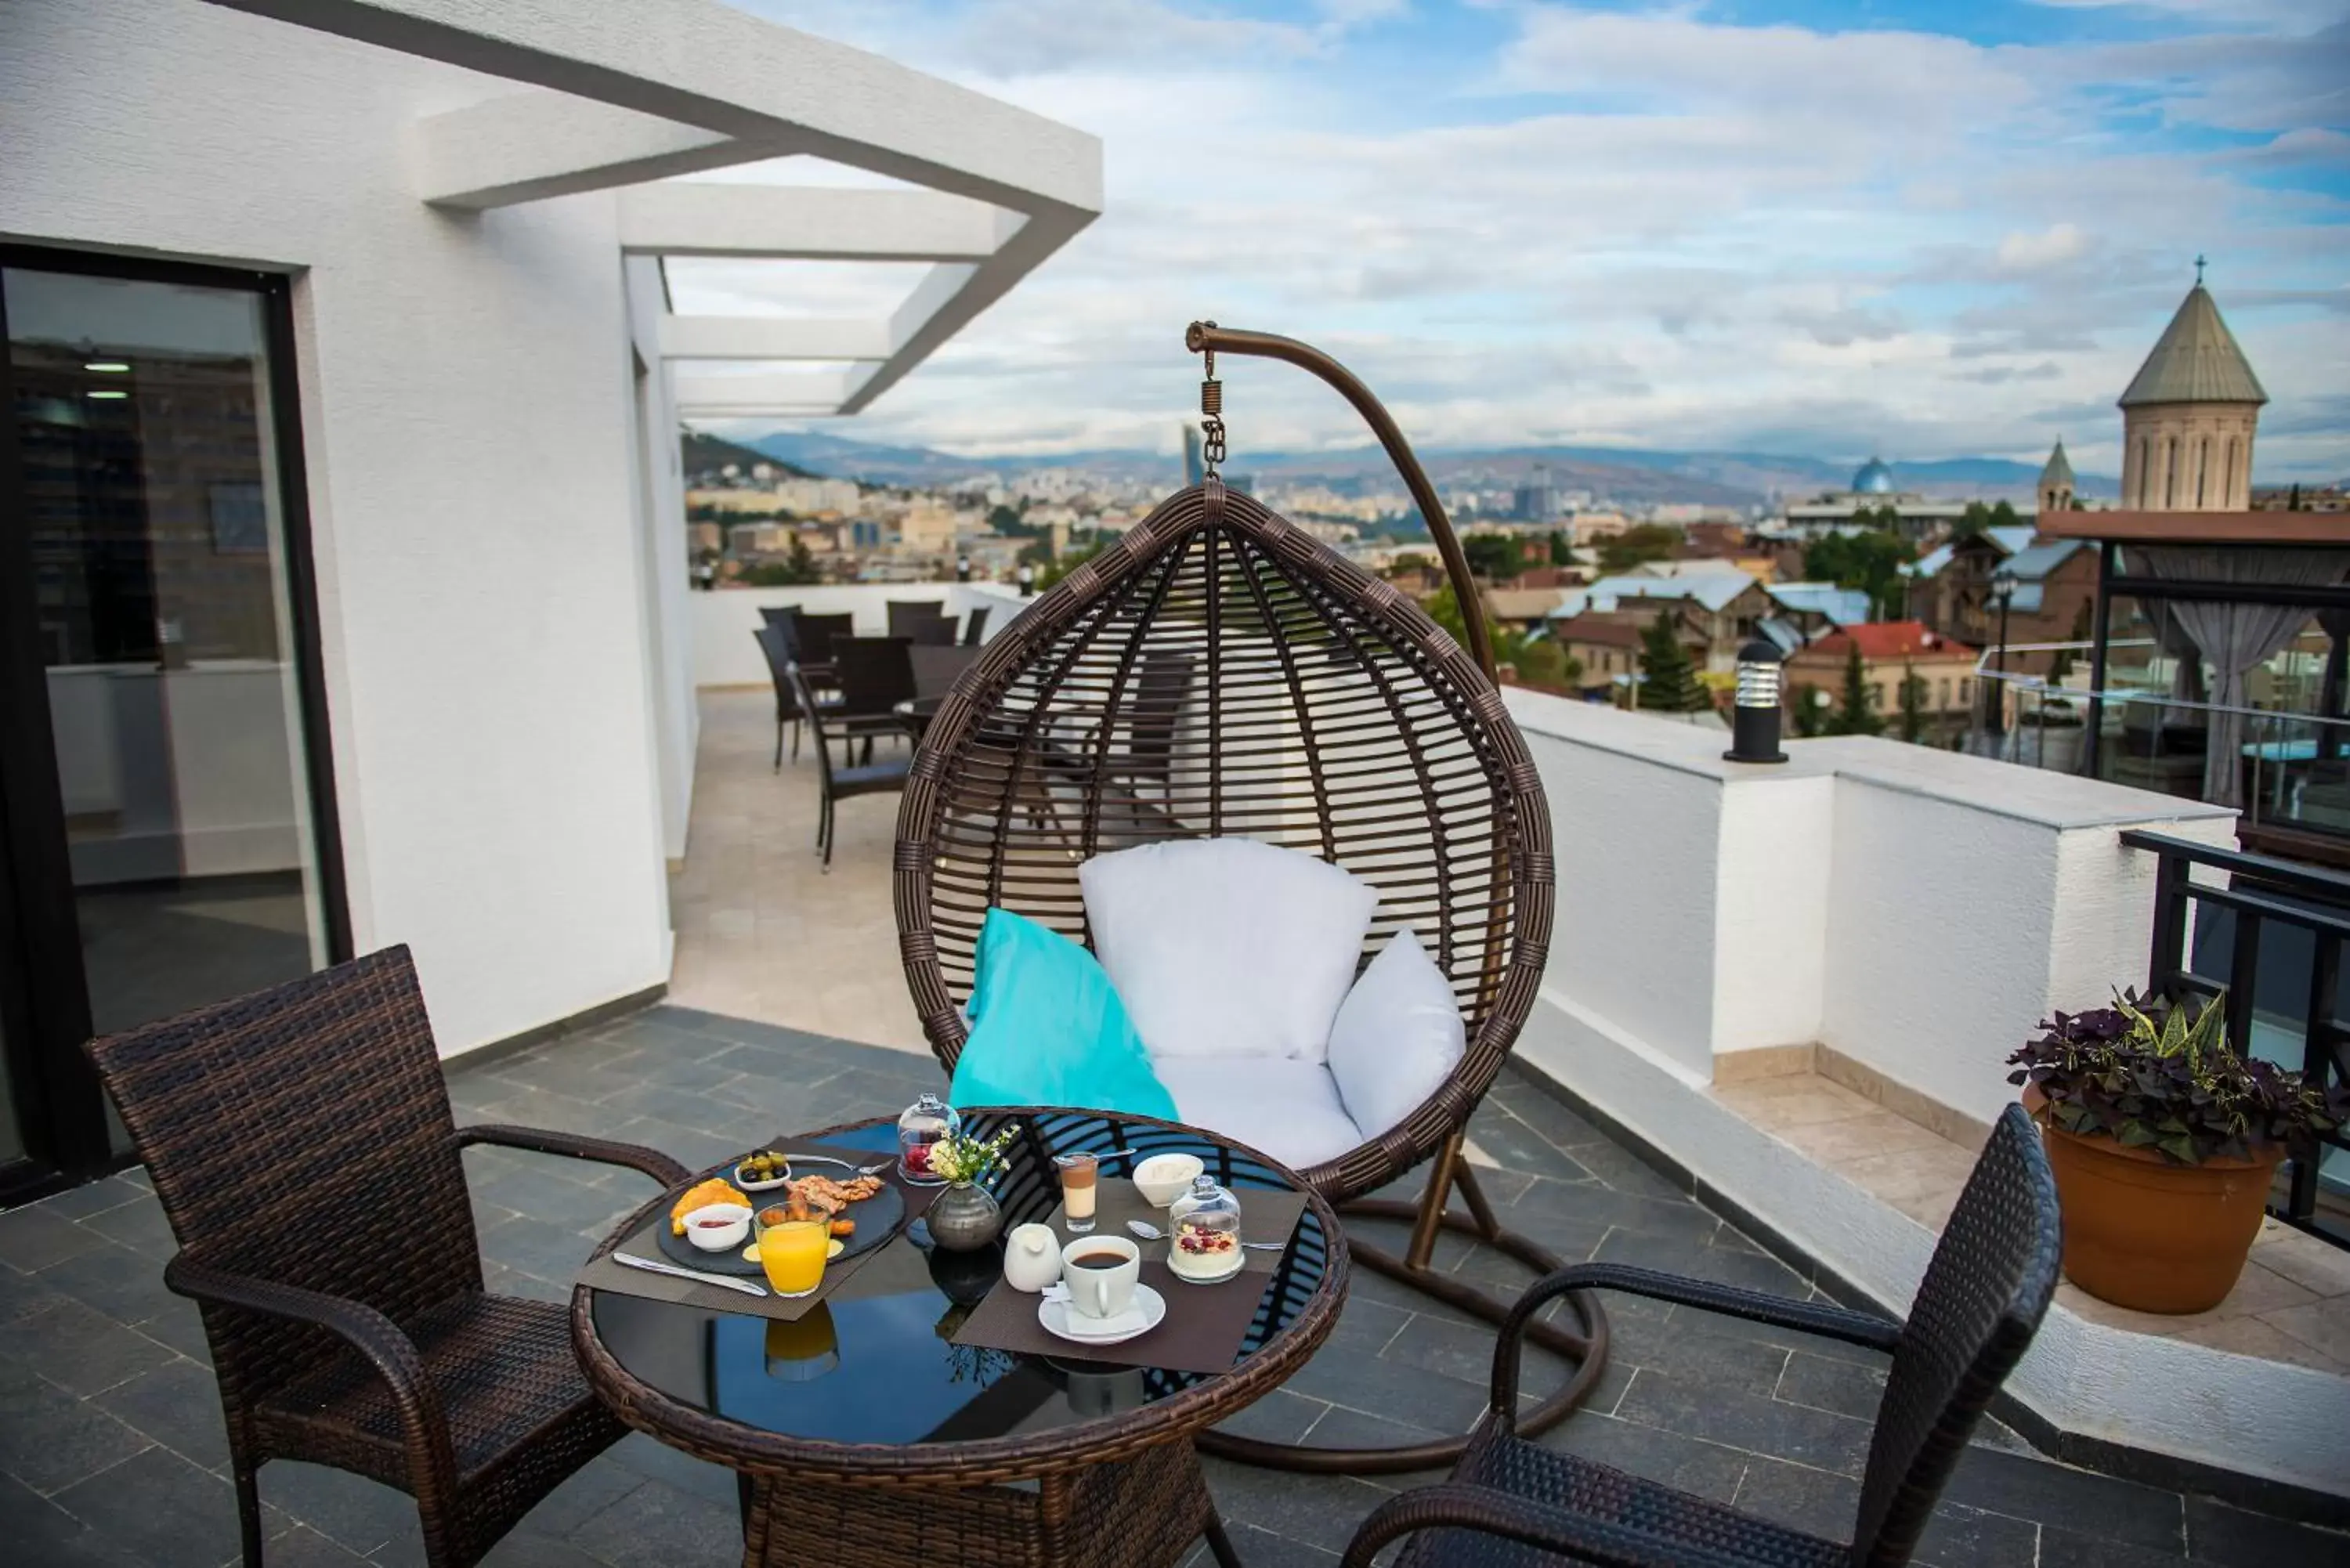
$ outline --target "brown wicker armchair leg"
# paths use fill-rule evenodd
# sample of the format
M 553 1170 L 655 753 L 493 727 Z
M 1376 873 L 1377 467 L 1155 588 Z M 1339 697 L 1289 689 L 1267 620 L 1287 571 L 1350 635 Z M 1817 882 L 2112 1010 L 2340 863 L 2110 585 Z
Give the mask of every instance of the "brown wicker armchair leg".
M 1537 1279 L 1558 1271 L 1563 1262 L 1534 1241 L 1503 1227 L 1461 1154 L 1461 1136 L 1454 1134 L 1439 1151 L 1419 1200 L 1363 1199 L 1339 1205 L 1341 1215 L 1412 1221 L 1413 1238 L 1402 1257 L 1349 1235 L 1349 1257 L 1375 1272 L 1499 1327 L 1515 1305 L 1432 1268 L 1432 1252 L 1439 1235 L 1448 1230 L 1488 1245 L 1524 1264 Z M 1277 1442 L 1210 1429 L 1196 1439 L 1201 1451 L 1253 1466 L 1315 1474 L 1394 1474 L 1449 1466 L 1464 1452 L 1470 1435 L 1421 1444 L 1381 1449 L 1332 1448 Z M 1586 1398 L 1606 1366 L 1609 1337 L 1605 1312 L 1591 1293 L 1577 1291 L 1565 1297 L 1578 1329 L 1542 1322 L 1527 1325 L 1527 1338 L 1577 1365 L 1575 1373 L 1558 1390 L 1518 1417 L 1518 1430 L 1536 1435 L 1563 1421 Z M 1458 1186 L 1471 1211 L 1465 1216 L 1451 1209 L 1448 1189 Z

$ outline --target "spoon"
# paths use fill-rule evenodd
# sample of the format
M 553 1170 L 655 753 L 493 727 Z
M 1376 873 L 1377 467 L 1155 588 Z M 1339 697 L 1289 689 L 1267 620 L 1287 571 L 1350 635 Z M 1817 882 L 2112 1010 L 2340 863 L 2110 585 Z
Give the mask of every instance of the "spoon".
M 1127 1222 L 1128 1230 L 1143 1241 L 1159 1241 L 1167 1239 L 1167 1232 L 1145 1220 L 1131 1220 Z M 1245 1249 L 1259 1250 L 1282 1250 L 1286 1247 L 1286 1242 L 1266 1241 L 1244 1241 L 1241 1243 Z

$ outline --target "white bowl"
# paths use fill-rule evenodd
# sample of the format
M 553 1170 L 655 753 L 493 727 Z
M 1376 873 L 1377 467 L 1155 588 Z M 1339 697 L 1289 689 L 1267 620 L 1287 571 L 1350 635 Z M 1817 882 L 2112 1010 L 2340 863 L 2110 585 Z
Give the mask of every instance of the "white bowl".
M 1153 1207 L 1165 1209 L 1191 1188 L 1195 1179 L 1204 1171 L 1203 1162 L 1197 1157 L 1186 1154 L 1159 1154 L 1142 1160 L 1134 1168 L 1132 1179 L 1138 1189 Z
M 753 1210 L 740 1204 L 719 1203 L 691 1210 L 684 1218 L 687 1238 L 694 1247 L 704 1251 L 722 1252 L 742 1246 L 748 1235 Z M 723 1226 L 700 1223 L 712 1220 L 724 1220 Z

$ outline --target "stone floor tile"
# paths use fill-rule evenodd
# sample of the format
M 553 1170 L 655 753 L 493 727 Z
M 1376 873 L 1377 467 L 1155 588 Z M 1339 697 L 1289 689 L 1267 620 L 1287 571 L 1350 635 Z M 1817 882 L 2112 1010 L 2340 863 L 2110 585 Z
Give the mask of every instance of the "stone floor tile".
M 1740 1393 L 1707 1383 L 1643 1368 L 1635 1376 L 1617 1407 L 1619 1417 L 1823 1470 L 1857 1477 L 1865 1462 L 1871 1434 L 1871 1425 L 1828 1412 Z
M 11 1325 L 0 1353 L 37 1371 L 47 1380 L 78 1397 L 94 1394 L 178 1359 L 174 1352 L 123 1324 L 77 1301 L 68 1300 L 45 1312 L 22 1318 Z
M 140 1432 L 157 1440 L 203 1469 L 225 1471 L 229 1462 L 229 1449 L 218 1385 L 209 1368 L 186 1359 L 176 1359 L 93 1396 L 90 1402 Z
M 170 1244 L 136 1250 L 109 1241 L 45 1269 L 37 1277 L 42 1284 L 72 1297 L 84 1305 L 125 1323 L 139 1323 L 164 1312 L 185 1299 L 175 1296 L 163 1285 L 161 1263 L 175 1249 Z
M 1838 1542 L 1851 1541 L 1857 1514 L 1859 1484 L 1853 1477 L 1758 1455 L 1750 1457 L 1732 1502 L 1737 1510 L 1809 1534 Z
M 1782 1401 L 1828 1410 L 1857 1419 L 1875 1422 L 1887 1381 L 1884 1368 L 1824 1356 L 1802 1350 L 1790 1352 L 1783 1375 L 1771 1394 Z
M 2236 1568 L 2350 1568 L 2350 1534 L 2273 1518 L 2191 1494 L 2184 1500 L 2189 1554 L 2193 1561 Z
M 743 1547 L 738 1503 L 731 1492 L 723 1501 L 681 1490 L 663 1481 L 648 1479 L 585 1521 L 570 1536 L 567 1542 L 613 1568 L 674 1568 L 695 1563 L 721 1564 L 739 1561 Z
M 2335 1297 L 2262 1314 L 2261 1320 L 2340 1363 L 2350 1363 L 2350 1297 Z
M 322 1534 L 303 1525 L 296 1524 L 265 1542 L 265 1568 L 368 1568 L 369 1562 Z M 224 1560 L 224 1565 L 242 1563 L 241 1555 Z M 379 1561 L 375 1568 L 393 1568 L 392 1564 Z
M 1751 1457 L 1741 1450 L 1586 1410 L 1578 1412 L 1535 1440 L 1544 1447 L 1588 1459 L 1715 1502 L 1731 1503 Z
M 0 1474 L 11 1477 L 29 1490 L 46 1497 L 120 1464 L 153 1446 L 151 1439 L 96 1407 L 84 1403 L 20 1362 L 0 1360 Z
M 263 1465 L 257 1478 L 264 1504 L 362 1556 L 421 1552 L 421 1534 L 414 1501 L 405 1493 L 359 1476 L 328 1467 L 275 1459 Z
M 38 1568 L 150 1568 L 129 1554 L 128 1550 L 22 1484 L 0 1475 L 0 1558 Z
M 2029 1457 L 2001 1453 L 1978 1445 L 1968 1449 L 1944 1490 L 1945 1500 L 2013 1516 L 2063 1523 L 2066 1530 L 2158 1552 L 2183 1552 L 2185 1543 L 2181 1499 L 2176 1493 Z
M 36 1204 L 0 1213 L 0 1264 L 26 1273 L 36 1273 L 57 1262 L 109 1244 L 104 1235 Z
M 238 1553 L 240 1535 L 234 1496 L 230 1481 L 157 1446 L 55 1494 L 54 1502 L 137 1557 L 158 1566 L 228 1562 Z M 278 1533 L 294 1522 L 264 1507 L 264 1534 Z
M 1343 1552 L 1364 1516 L 1390 1493 L 1358 1478 L 1318 1478 L 1308 1485 L 1294 1475 L 1243 1467 L 1208 1457 L 1202 1460 L 1211 1493 L 1226 1517 L 1329 1552 Z
M 2042 1524 L 2037 1568 L 2173 1568 L 2189 1560 L 2175 1550 L 2151 1548 L 2106 1535 L 2084 1533 L 2050 1523 Z M 2285 1568 L 2280 1562 L 2275 1568 Z

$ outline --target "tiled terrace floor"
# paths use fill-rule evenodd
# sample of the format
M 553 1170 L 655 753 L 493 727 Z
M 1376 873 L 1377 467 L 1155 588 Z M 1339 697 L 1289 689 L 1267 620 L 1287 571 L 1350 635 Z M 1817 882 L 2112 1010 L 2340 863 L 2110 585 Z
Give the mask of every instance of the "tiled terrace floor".
M 159 1268 L 172 1243 L 155 1202 L 134 1173 L 0 1216 L 0 1562 L 51 1568 L 209 1568 L 235 1559 L 235 1526 L 218 1407 L 193 1308 L 162 1291 Z M 1547 1440 L 1742 1507 L 1833 1534 L 1848 1531 L 1881 1372 L 1862 1353 L 1617 1298 L 1613 1303 L 1616 1352 L 1596 1399 Z M 714 1162 L 787 1130 L 893 1110 L 938 1077 L 929 1060 L 669 1005 L 453 1076 L 460 1117 L 535 1123 L 653 1143 L 691 1163 Z M 2043 1461 L 1996 1429 L 1965 1459 L 1918 1560 L 1928 1563 L 2143 1568 L 2186 1560 L 2265 1568 L 2350 1563 L 2350 1540 Z M 1623 1260 L 1804 1296 L 1806 1283 L 1528 1082 L 1505 1077 L 1473 1122 L 1487 1187 L 1515 1224 L 1565 1255 Z M 1337 1443 L 1464 1427 L 1482 1407 L 1487 1334 L 1373 1277 L 1359 1274 L 1338 1331 L 1307 1369 L 1249 1414 L 1252 1429 Z M 739 1560 L 733 1484 L 730 1475 L 632 1436 L 556 1492 L 489 1560 L 497 1568 L 717 1568 Z M 633 1175 L 498 1149 L 466 1154 L 494 1288 L 559 1300 L 571 1270 L 613 1220 L 649 1191 Z M 421 1562 L 412 1509 L 399 1494 L 338 1472 L 276 1462 L 262 1474 L 276 1568 Z M 1275 1476 L 1209 1461 L 1211 1485 L 1252 1565 L 1326 1564 L 1391 1482 Z M 1515 1278 L 1488 1255 L 1453 1247 L 1446 1262 L 1463 1276 Z

